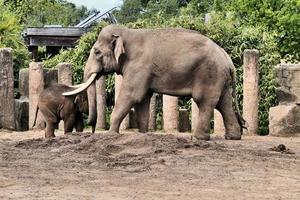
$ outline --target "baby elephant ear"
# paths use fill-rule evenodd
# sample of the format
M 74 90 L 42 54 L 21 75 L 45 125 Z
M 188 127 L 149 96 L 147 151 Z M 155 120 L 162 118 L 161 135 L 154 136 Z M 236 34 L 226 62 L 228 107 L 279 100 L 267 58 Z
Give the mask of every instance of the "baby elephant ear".
M 121 37 L 119 36 L 114 35 L 115 39 L 116 37 L 115 41 L 114 52 L 115 58 L 117 62 L 118 64 L 119 62 L 119 58 L 123 53 L 124 55 L 125 51 L 123 41 Z

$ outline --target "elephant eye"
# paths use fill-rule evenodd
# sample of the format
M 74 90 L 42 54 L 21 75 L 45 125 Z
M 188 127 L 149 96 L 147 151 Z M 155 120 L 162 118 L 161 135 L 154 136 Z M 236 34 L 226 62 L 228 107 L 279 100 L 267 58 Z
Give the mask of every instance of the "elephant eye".
M 99 49 L 95 48 L 94 51 L 95 55 L 97 55 L 97 56 L 101 54 L 101 51 Z

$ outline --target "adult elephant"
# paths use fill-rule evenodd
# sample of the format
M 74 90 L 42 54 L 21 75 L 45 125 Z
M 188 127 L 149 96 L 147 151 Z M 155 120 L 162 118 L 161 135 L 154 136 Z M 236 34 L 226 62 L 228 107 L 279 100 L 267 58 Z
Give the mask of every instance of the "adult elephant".
M 238 109 L 235 89 L 236 75 L 234 66 L 228 54 L 220 47 L 208 38 L 195 31 L 178 28 L 150 29 L 130 29 L 116 25 L 107 25 L 100 33 L 97 40 L 92 48 L 84 69 L 84 83 L 78 88 L 72 92 L 64 93 L 64 95 L 73 95 L 87 89 L 89 104 L 89 116 L 88 120 L 89 124 L 94 125 L 97 117 L 96 112 L 96 101 L 95 80 L 103 75 L 115 72 L 124 76 L 120 92 L 111 116 L 111 121 L 110 132 L 119 132 L 120 123 L 133 106 L 134 106 L 138 116 L 138 122 L 140 132 L 147 132 L 149 114 L 149 103 L 152 92 L 161 93 L 176 96 L 191 96 L 196 103 L 199 109 L 198 121 L 194 131 L 194 135 L 197 139 L 206 140 L 210 139 L 209 130 L 209 122 L 215 107 L 220 111 L 223 117 L 226 130 L 225 138 L 236 140 L 241 139 L 241 129 L 244 125 L 244 121 L 241 116 Z M 232 95 L 235 100 L 234 108 L 233 106 Z

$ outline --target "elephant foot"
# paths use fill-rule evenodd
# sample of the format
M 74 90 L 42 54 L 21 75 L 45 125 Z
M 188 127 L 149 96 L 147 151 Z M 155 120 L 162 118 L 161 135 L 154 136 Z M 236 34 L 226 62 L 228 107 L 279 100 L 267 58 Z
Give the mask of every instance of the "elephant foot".
M 210 134 L 209 133 L 205 133 L 203 134 L 194 134 L 194 137 L 198 140 L 203 140 L 207 141 L 210 140 Z
M 241 134 L 225 134 L 225 139 L 228 140 L 241 140 Z
M 45 138 L 54 138 L 56 136 L 53 134 L 45 134 Z

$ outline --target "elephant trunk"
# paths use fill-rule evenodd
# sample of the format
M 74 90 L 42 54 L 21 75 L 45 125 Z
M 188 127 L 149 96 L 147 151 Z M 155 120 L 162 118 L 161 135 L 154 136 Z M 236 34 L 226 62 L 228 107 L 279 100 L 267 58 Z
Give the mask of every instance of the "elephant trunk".
M 88 102 L 89 112 L 87 123 L 87 124 L 92 126 L 92 131 L 94 134 L 95 130 L 96 123 L 97 117 L 97 113 L 96 96 L 96 79 L 87 89 Z

